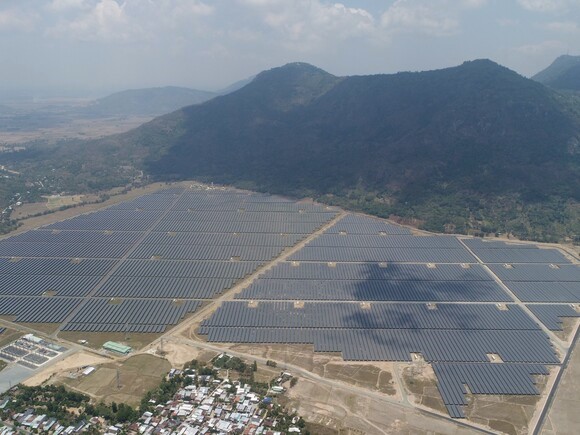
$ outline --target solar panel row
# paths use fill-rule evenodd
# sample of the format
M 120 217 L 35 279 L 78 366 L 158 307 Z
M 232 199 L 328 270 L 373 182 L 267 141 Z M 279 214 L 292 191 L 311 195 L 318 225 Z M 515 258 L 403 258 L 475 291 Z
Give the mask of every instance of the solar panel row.
M 166 221 L 175 222 L 264 222 L 287 223 L 316 223 L 320 224 L 332 219 L 336 214 L 332 212 L 307 213 L 291 212 L 272 212 L 268 211 L 254 212 L 246 211 L 242 212 L 238 211 L 220 211 L 169 211 L 165 218 Z
M 305 303 L 297 307 L 291 302 L 260 302 L 256 307 L 241 301 L 225 301 L 209 319 L 203 322 L 203 326 L 212 327 L 271 328 L 334 328 L 371 329 L 478 329 L 536 330 L 540 327 L 517 305 L 508 305 L 509 309 L 502 310 L 491 304 L 437 304 L 436 309 L 432 309 L 425 304 L 385 303 L 374 303 L 366 306 L 356 303 L 339 303 L 335 302 L 315 303 Z
M 466 417 L 461 406 L 468 405 L 465 396 L 467 392 L 464 385 L 468 386 L 470 392 L 474 394 L 500 394 L 523 395 L 534 395 L 539 394 L 532 375 L 545 375 L 550 374 L 544 365 L 538 364 L 480 364 L 434 363 L 433 368 L 438 379 L 438 388 L 444 402 L 447 406 L 450 415 L 454 418 L 461 418 Z
M 292 256 L 290 260 L 301 261 L 352 262 L 403 262 L 426 263 L 471 263 L 475 262 L 475 258 L 468 252 L 464 249 L 414 248 L 349 248 L 325 247 L 307 246 Z
M 479 258 L 483 263 L 543 263 L 547 264 L 554 263 L 570 263 L 558 249 L 540 249 L 538 246 L 530 244 L 516 244 L 497 241 L 486 241 L 476 238 L 471 239 L 461 239 Z
M 235 221 L 229 222 L 212 222 L 208 221 L 204 222 L 182 221 L 166 221 L 164 220 L 154 227 L 154 231 L 161 232 L 194 232 L 217 233 L 266 233 L 289 234 L 310 234 L 322 225 L 318 223 L 268 222 L 239 222 Z
M 97 221 L 85 220 L 71 219 L 52 224 L 44 227 L 44 229 L 57 230 L 81 230 L 104 231 L 145 231 L 149 229 L 154 222 L 155 221 L 141 220 L 121 220 L 105 219 Z
M 154 277 L 168 277 L 183 278 L 187 277 L 204 278 L 242 278 L 249 274 L 258 267 L 260 266 L 261 262 L 229 261 L 203 261 L 181 260 L 152 260 L 126 260 L 114 271 L 113 276 Z
M 50 291 L 52 296 L 56 295 L 61 296 L 85 296 L 99 281 L 102 277 L 95 275 L 84 276 L 80 275 L 5 275 L 0 281 L 0 294 L 4 296 L 10 295 L 21 296 L 41 296 Z
M 352 234 L 377 234 L 382 233 L 389 234 L 410 235 L 411 231 L 407 228 L 385 222 L 381 220 L 357 215 L 348 215 L 343 218 L 335 225 L 327 231 L 327 234 L 337 234 L 341 233 Z
M 152 195 L 147 195 L 128 201 L 123 202 L 113 205 L 108 208 L 110 210 L 135 210 L 139 209 L 146 210 L 167 210 L 175 201 L 175 196 L 172 194 L 150 194 Z
M 448 249 L 457 249 L 464 250 L 464 248 L 455 237 L 445 236 L 422 236 L 420 237 L 408 235 L 358 235 L 323 234 L 309 243 L 310 247 L 349 248 L 405 248 Z
M 504 282 L 508 287 L 522 302 L 538 302 L 571 303 L 580 302 L 580 282 Z
M 492 277 L 479 265 L 469 265 L 468 269 L 458 264 L 435 264 L 430 267 L 426 264 L 386 264 L 382 265 L 378 263 L 338 263 L 332 264 L 317 262 L 307 262 L 301 263 L 281 262 L 260 277 L 269 279 L 308 280 L 363 280 L 367 281 L 374 280 L 445 281 L 493 281 Z
M 199 333 L 207 336 L 209 342 L 242 343 L 279 343 L 314 344 L 314 350 L 318 352 L 341 352 L 344 360 L 351 361 L 411 361 L 411 353 L 421 353 L 427 361 L 464 362 L 489 362 L 488 354 L 499 354 L 504 362 L 519 362 L 555 364 L 559 363 L 547 335 L 541 330 L 435 330 L 413 329 L 383 330 L 379 329 L 366 330 L 361 329 L 264 328 L 220 327 L 203 326 Z
M 20 258 L 14 259 L 0 258 L 0 274 L 5 275 L 71 275 L 75 276 L 90 275 L 103 275 L 115 265 L 116 260 L 100 259 L 91 259 L 73 260 L 65 258 Z
M 0 315 L 7 316 L 15 316 L 15 321 L 29 323 L 61 323 L 71 311 L 81 302 L 81 298 L 55 297 L 23 297 L 3 296 L 0 300 Z
M 519 264 L 507 266 L 496 264 L 490 264 L 490 269 L 503 281 L 546 282 L 580 282 L 580 265 L 571 264 L 558 266 L 547 264 Z
M 298 212 L 303 213 L 311 213 L 330 212 L 334 209 L 327 207 L 323 208 L 317 205 L 311 204 L 301 204 L 289 202 L 245 202 L 240 200 L 224 201 L 216 201 L 215 198 L 200 200 L 202 199 L 193 199 L 186 195 L 171 208 L 175 211 L 235 211 L 242 210 L 246 212 L 269 212 L 276 213 L 283 212 L 294 213 Z
M 556 331 L 562 330 L 563 318 L 573 318 L 580 317 L 580 313 L 569 305 L 528 305 L 528 307 L 534 314 L 548 329 Z
M 129 258 L 134 259 L 149 259 L 155 257 L 162 259 L 203 260 L 216 260 L 221 261 L 236 258 L 242 261 L 265 261 L 270 260 L 279 255 L 284 248 L 280 247 L 242 246 L 215 246 L 193 245 L 169 245 L 141 244 L 130 254 Z
M 230 288 L 236 280 L 235 278 L 184 278 L 162 277 L 150 276 L 152 277 L 138 277 L 132 276 L 128 277 L 118 276 L 114 276 L 109 279 L 97 292 L 95 296 L 102 297 L 158 298 L 204 299 L 210 299 Z
M 88 299 L 78 312 L 63 329 L 68 331 L 73 330 L 86 330 L 95 331 L 95 325 L 99 325 L 99 330 L 116 331 L 122 332 L 131 325 L 147 325 L 151 326 L 162 325 L 174 325 L 188 313 L 195 311 L 200 305 L 201 301 L 180 301 L 174 302 L 170 300 L 136 300 L 130 299 L 124 300 Z
M 358 301 L 414 301 L 437 302 L 451 301 L 468 302 L 512 302 L 511 298 L 494 281 L 436 281 L 352 280 L 311 280 L 259 279 L 237 295 L 235 299 L 286 300 L 321 300 Z
M 7 257 L 57 257 L 80 258 L 121 258 L 129 249 L 132 245 L 118 244 L 103 244 L 81 243 L 34 243 L 12 242 L 7 240 L 0 241 L 0 256 Z
M 11 242 L 48 243 L 70 243 L 75 244 L 80 243 L 103 244 L 133 244 L 141 237 L 141 233 L 137 232 L 114 232 L 92 231 L 59 231 L 37 230 L 25 232 L 10 238 Z
M 213 233 L 188 233 L 184 232 L 174 233 L 168 233 L 152 232 L 147 235 L 140 244 L 152 244 L 161 245 L 165 244 L 178 245 L 192 245 L 233 246 L 247 245 L 256 246 L 292 246 L 304 237 L 304 235 L 298 234 L 266 234 L 262 233 L 256 234 L 247 233 L 235 234 Z

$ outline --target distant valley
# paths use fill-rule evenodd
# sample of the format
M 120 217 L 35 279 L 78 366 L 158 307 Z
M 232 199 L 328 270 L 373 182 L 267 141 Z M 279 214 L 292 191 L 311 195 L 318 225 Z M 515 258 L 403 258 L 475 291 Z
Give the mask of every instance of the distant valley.
M 368 76 L 337 77 L 309 64 L 295 63 L 261 73 L 248 84 L 230 94 L 172 112 L 127 133 L 90 141 L 76 141 L 35 148 L 12 158 L 15 166 L 30 170 L 40 161 L 59 171 L 61 184 L 68 192 L 80 176 L 88 189 L 129 182 L 131 177 L 118 168 L 134 168 L 157 180 L 196 178 L 298 197 L 313 197 L 321 201 L 363 211 L 435 231 L 480 234 L 511 234 L 519 238 L 552 241 L 577 238 L 580 233 L 580 107 L 576 95 L 554 90 L 488 60 L 479 60 L 437 71 Z M 140 100 L 136 94 L 125 110 Z

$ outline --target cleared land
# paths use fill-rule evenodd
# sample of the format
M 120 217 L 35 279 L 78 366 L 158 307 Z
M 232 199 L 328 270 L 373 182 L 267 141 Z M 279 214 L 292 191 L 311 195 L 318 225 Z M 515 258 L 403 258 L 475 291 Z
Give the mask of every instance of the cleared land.
M 144 354 L 133 356 L 121 362 L 108 363 L 99 365 L 96 371 L 87 376 L 74 377 L 77 373 L 70 377 L 63 373 L 54 383 L 62 383 L 76 390 L 84 392 L 98 400 L 102 400 L 107 403 L 115 402 L 120 403 L 127 403 L 133 406 L 138 405 L 141 399 L 146 392 L 156 387 L 171 368 L 171 364 L 165 359 L 153 355 Z

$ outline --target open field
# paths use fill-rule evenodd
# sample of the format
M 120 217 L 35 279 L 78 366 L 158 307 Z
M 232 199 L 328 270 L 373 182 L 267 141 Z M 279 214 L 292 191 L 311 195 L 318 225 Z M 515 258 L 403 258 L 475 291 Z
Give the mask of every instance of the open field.
M 21 336 L 23 335 L 23 333 L 19 331 L 8 328 L 7 327 L 1 335 L 0 333 L 0 347 L 1 347 L 17 339 Z
M 114 401 L 119 403 L 124 402 L 136 407 L 146 392 L 158 386 L 162 378 L 171 369 L 171 365 L 167 360 L 151 355 L 143 354 L 133 356 L 123 361 L 99 365 L 96 371 L 89 375 L 73 379 L 68 377 L 63 373 L 54 382 L 67 385 L 78 391 L 83 392 L 98 400 L 110 403 Z M 119 386 L 117 382 L 117 372 L 118 374 Z
M 366 388 L 372 391 L 379 391 L 385 394 L 392 396 L 397 394 L 392 377 L 392 363 L 386 362 L 345 362 L 340 355 L 315 353 L 310 345 L 270 345 L 250 346 L 241 344 L 224 346 L 225 348 L 251 355 L 253 354 L 262 358 L 277 361 L 281 371 L 288 365 L 293 365 L 301 367 L 313 373 L 323 377 L 340 381 L 344 383 Z
M 24 382 L 25 385 L 33 386 L 40 385 L 54 378 L 57 378 L 65 375 L 70 372 L 77 372 L 83 367 L 90 365 L 94 365 L 106 363 L 109 359 L 87 352 L 81 351 L 75 353 L 36 373 Z
M 100 349 L 105 342 L 110 341 L 118 342 L 129 346 L 135 350 L 138 350 L 144 347 L 156 339 L 160 337 L 160 334 L 134 333 L 126 333 L 118 332 L 102 333 L 79 331 L 63 331 L 59 333 L 59 337 L 68 341 L 77 343 L 81 340 L 87 340 L 86 346 L 96 349 Z
M 51 127 L 47 126 L 42 128 L 33 129 L 29 130 L 7 131 L 0 132 L 0 143 L 15 145 L 37 140 L 43 140 L 52 141 L 72 139 L 91 139 L 98 138 L 128 131 L 141 125 L 151 119 L 151 117 L 117 117 L 119 118 L 93 119 L 75 119 L 60 123 Z

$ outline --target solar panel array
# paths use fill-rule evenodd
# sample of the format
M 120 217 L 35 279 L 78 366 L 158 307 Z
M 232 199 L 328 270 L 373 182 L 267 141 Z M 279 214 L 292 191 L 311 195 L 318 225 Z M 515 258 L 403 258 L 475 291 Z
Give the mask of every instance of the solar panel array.
M 569 264 L 565 265 L 543 264 L 531 264 L 503 265 L 490 265 L 491 269 L 522 302 L 535 302 L 574 303 L 580 302 L 580 265 Z
M 0 241 L 0 315 L 13 316 L 19 322 L 42 323 L 64 323 L 62 330 L 150 332 L 161 332 L 200 306 L 202 300 L 215 297 L 302 239 L 334 217 L 337 213 L 329 208 L 310 203 L 303 204 L 279 197 L 228 190 L 201 190 L 170 187 L 161 191 L 111 206 L 107 209 L 85 214 L 11 237 Z
M 414 301 L 432 301 L 511 302 L 507 294 L 480 265 L 440 264 L 430 268 L 425 264 L 395 264 L 381 265 L 377 263 L 338 263 L 334 264 L 311 262 L 283 262 L 262 275 L 239 295 L 238 299 L 289 300 Z
M 480 364 L 434 363 L 433 368 L 438 379 L 438 389 L 451 416 L 455 418 L 461 418 L 465 416 L 462 406 L 467 404 L 465 397 L 467 393 L 466 384 L 472 394 L 500 394 L 523 395 L 535 395 L 539 394 L 532 375 L 549 375 L 548 369 L 543 364 L 494 364 L 490 363 Z
M 147 333 L 156 333 L 163 332 L 167 325 L 173 325 L 179 322 L 186 314 L 195 311 L 202 302 L 196 301 L 174 302 L 170 300 L 123 300 L 118 303 L 105 299 L 93 299 L 89 300 L 73 318 L 65 326 L 62 330 L 69 331 L 108 332 L 121 331 Z
M 499 353 L 504 361 L 557 363 L 558 359 L 552 348 L 548 337 L 530 317 L 518 306 L 512 305 L 504 311 L 492 304 L 437 304 L 434 310 L 426 304 L 378 303 L 368 306 L 355 303 L 303 303 L 298 307 L 288 302 L 259 302 L 256 306 L 240 301 L 224 303 L 210 318 L 203 322 L 200 333 L 208 335 L 209 341 L 264 343 L 313 343 L 316 351 L 341 352 L 344 359 L 361 361 L 376 360 L 411 361 L 411 353 L 420 352 L 429 361 L 458 361 L 487 362 L 487 353 Z
M 443 236 L 414 235 L 409 229 L 374 218 L 349 213 L 299 251 L 267 271 L 203 322 L 200 332 L 210 341 L 249 343 L 310 343 L 318 352 L 341 352 L 345 360 L 378 361 L 411 361 L 411 353 L 420 353 L 434 366 L 442 396 L 452 417 L 462 417 L 467 389 L 474 394 L 537 394 L 531 374 L 547 374 L 545 364 L 559 364 L 559 359 L 542 324 L 550 330 L 560 330 L 562 318 L 579 316 L 570 303 L 580 303 L 580 269 L 556 249 L 541 249 L 531 244 L 518 244 Z M 160 333 L 200 307 L 204 300 L 214 298 L 336 217 L 335 209 L 274 196 L 219 189 L 202 189 L 169 188 L 0 241 L 0 316 L 13 316 L 17 322 L 60 323 L 63 331 Z M 499 355 L 503 364 L 490 364 L 490 353 Z M 516 304 L 526 302 L 530 312 Z
M 542 249 L 535 245 L 527 244 L 513 244 L 497 241 L 483 241 L 480 239 L 464 239 L 464 242 L 483 263 L 542 263 L 546 264 L 569 263 L 569 261 L 561 252 L 556 249 Z
M 464 418 L 465 384 L 476 394 L 537 394 L 531 374 L 548 374 L 545 364 L 560 364 L 548 335 L 539 327 L 543 323 L 550 329 L 557 329 L 562 316 L 578 316 L 570 306 L 529 306 L 535 318 L 523 310 L 501 284 L 505 284 L 524 302 L 523 291 L 534 301 L 549 297 L 550 301 L 574 301 L 580 284 L 579 269 L 556 249 L 540 249 L 534 245 L 462 239 L 452 236 L 418 236 L 403 228 L 378 220 L 349 214 L 284 262 L 263 273 L 238 295 L 235 302 L 224 303 L 199 329 L 210 341 L 244 343 L 292 343 L 313 344 L 315 352 L 340 352 L 345 360 L 370 361 L 411 361 L 411 353 L 418 353 L 438 367 L 439 390 L 451 416 Z M 502 364 L 491 364 L 491 355 L 499 355 Z M 532 286 L 541 286 L 542 291 L 532 292 Z
M 562 330 L 563 318 L 573 318 L 580 317 L 580 313 L 575 309 L 569 305 L 541 305 L 528 305 L 528 307 L 534 314 L 548 329 L 556 331 Z
M 326 232 L 329 234 L 378 234 L 382 233 L 392 235 L 410 235 L 411 231 L 407 228 L 389 223 L 383 220 L 373 218 L 365 216 L 350 214 L 342 219 Z

